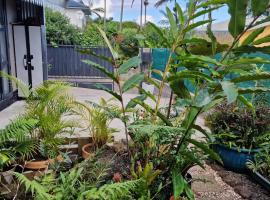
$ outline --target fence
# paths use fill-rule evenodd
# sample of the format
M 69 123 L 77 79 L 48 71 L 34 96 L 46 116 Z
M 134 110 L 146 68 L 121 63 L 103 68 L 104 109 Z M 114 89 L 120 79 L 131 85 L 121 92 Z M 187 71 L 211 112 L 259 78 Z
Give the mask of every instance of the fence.
M 81 61 L 84 60 L 90 60 L 103 66 L 109 71 L 113 72 L 113 67 L 111 63 L 92 55 L 81 53 L 81 50 L 90 50 L 96 54 L 108 57 L 112 56 L 108 48 L 102 47 L 93 47 L 87 48 L 78 46 L 68 45 L 60 45 L 57 47 L 55 47 L 48 45 L 47 51 L 48 61 L 48 73 L 49 79 L 60 80 L 70 82 L 80 87 L 94 88 L 96 83 L 100 83 L 110 88 L 113 88 L 113 81 L 108 78 L 105 74 Z

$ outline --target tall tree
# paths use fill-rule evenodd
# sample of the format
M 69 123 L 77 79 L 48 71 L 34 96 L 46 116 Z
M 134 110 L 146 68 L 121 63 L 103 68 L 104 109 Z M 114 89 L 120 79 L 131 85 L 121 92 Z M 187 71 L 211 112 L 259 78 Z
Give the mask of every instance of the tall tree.
M 149 5 L 149 1 L 148 0 L 144 0 L 145 12 L 145 20 L 144 24 L 148 23 L 147 22 L 147 6 Z
M 142 31 L 143 21 L 143 0 L 141 0 L 141 4 L 140 15 L 140 28 Z
M 122 0 L 121 3 L 121 9 L 120 18 L 120 22 L 119 31 L 122 31 L 123 15 L 124 9 L 124 0 Z
M 106 21 L 107 7 L 107 0 L 104 0 L 104 29 L 106 32 Z

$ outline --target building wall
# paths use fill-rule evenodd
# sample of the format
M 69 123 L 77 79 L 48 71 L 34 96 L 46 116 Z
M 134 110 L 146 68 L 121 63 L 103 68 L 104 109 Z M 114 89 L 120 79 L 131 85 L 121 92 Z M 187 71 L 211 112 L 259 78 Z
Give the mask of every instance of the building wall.
M 83 11 L 78 9 L 66 9 L 65 8 L 64 13 L 70 20 L 71 24 L 72 24 L 80 28 L 81 28 L 85 27 L 86 23 L 86 19 L 85 15 Z
M 255 39 L 257 40 L 263 38 L 267 36 L 270 36 L 270 26 L 266 26 L 268 27 L 265 27 L 264 31 Z M 247 32 L 242 36 L 242 39 L 241 37 L 240 42 L 242 42 L 255 30 L 251 30 Z M 268 43 L 264 43 L 256 46 L 260 47 L 269 46 L 270 46 L 270 42 L 266 42 Z

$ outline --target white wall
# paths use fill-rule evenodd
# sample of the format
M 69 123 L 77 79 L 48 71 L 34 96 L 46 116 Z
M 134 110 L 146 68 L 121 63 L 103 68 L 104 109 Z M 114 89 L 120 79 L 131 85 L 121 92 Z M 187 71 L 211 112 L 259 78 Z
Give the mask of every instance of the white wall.
M 82 10 L 74 9 L 66 9 L 65 8 L 64 13 L 70 20 L 71 24 L 72 24 L 80 28 L 84 28 L 86 24 L 86 17 L 83 11 Z

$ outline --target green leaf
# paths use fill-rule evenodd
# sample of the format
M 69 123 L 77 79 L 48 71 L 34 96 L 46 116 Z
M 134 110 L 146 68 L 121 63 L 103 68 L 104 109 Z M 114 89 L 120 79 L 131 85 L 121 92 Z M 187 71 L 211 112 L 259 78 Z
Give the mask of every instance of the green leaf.
M 173 92 L 180 98 L 185 98 L 190 99 L 191 97 L 190 93 L 186 86 L 185 85 L 184 80 L 182 79 L 178 79 L 170 81 L 170 86 Z
M 105 32 L 98 26 L 93 24 L 98 30 L 101 34 L 101 35 L 103 38 L 108 47 L 109 48 L 114 60 L 117 60 L 119 57 L 118 53 L 115 51 L 111 44 L 109 39 L 107 37 Z
M 145 81 L 148 83 L 152 84 L 157 88 L 159 89 L 160 87 L 160 85 L 158 81 L 152 78 L 146 77 L 145 76 Z
M 259 16 L 267 10 L 269 4 L 269 0 L 251 0 L 251 9 L 253 13 L 254 16 Z
M 252 43 L 253 43 L 253 42 L 258 36 L 259 35 L 264 31 L 265 27 L 261 27 L 263 28 L 259 28 L 251 32 L 248 36 L 241 44 L 243 46 L 248 45 Z
M 166 7 L 166 11 L 168 19 L 169 19 L 170 27 L 170 32 L 172 33 L 173 37 L 173 39 L 176 39 L 178 31 L 178 28 L 176 23 L 175 18 L 171 11 L 168 7 Z
M 262 24 L 266 22 L 269 22 L 270 20 L 270 16 L 268 16 L 263 19 L 256 22 L 253 27 L 255 27 Z
M 260 87 L 250 87 L 246 88 L 239 88 L 238 90 L 239 94 L 248 94 L 257 93 L 261 93 L 270 92 L 270 88 Z
M 126 107 L 126 110 L 136 107 L 137 104 L 135 100 L 143 102 L 145 99 L 146 101 L 147 96 L 144 94 L 139 96 L 138 96 L 134 98 L 129 101 Z
M 26 98 L 30 96 L 31 92 L 31 90 L 29 86 L 30 85 L 28 85 L 22 81 L 13 76 L 10 75 L 3 71 L 0 71 L 0 77 L 3 77 L 8 79 L 9 80 L 10 80 L 15 83 L 17 87 L 21 90 L 22 93 Z
M 118 94 L 115 92 L 109 89 L 105 86 L 101 84 L 96 84 L 96 86 L 97 88 L 107 92 L 111 94 L 113 96 L 120 101 L 122 101 L 122 97 Z
M 203 8 L 213 5 L 223 5 L 229 1 L 227 0 L 208 0 L 205 2 L 203 2 L 197 6 L 197 9 L 202 8 Z
M 136 74 L 133 76 L 128 80 L 124 83 L 122 88 L 123 92 L 127 92 L 128 91 L 136 86 L 138 86 L 144 79 L 144 74 Z
M 183 177 L 179 172 L 178 170 L 173 170 L 172 173 L 172 177 L 173 191 L 174 199 L 178 199 L 180 196 L 184 191 L 185 185 L 185 181 Z
M 184 32 L 188 32 L 196 28 L 205 24 L 209 23 L 211 20 L 205 20 L 197 22 L 196 22 L 186 27 L 183 31 Z
M 253 111 L 254 111 L 254 108 L 251 102 L 244 97 L 243 95 L 239 95 L 238 98 L 239 101 L 241 102 L 246 106 Z
M 223 98 L 219 98 L 217 99 L 216 99 L 210 102 L 209 104 L 205 105 L 201 112 L 204 113 L 202 112 L 207 112 L 214 107 L 219 104 L 223 101 Z
M 190 55 L 188 56 L 182 57 L 182 59 L 194 61 L 199 61 L 209 63 L 214 64 L 218 66 L 222 66 L 222 63 L 218 62 L 217 60 L 207 56 L 194 55 Z
M 207 90 L 205 89 L 203 89 L 199 91 L 198 94 L 197 93 L 194 99 L 194 106 L 198 107 L 202 107 L 206 105 L 211 102 L 211 98 Z
M 136 56 L 134 57 L 133 57 L 124 62 L 119 68 L 118 71 L 119 74 L 124 74 L 128 72 L 128 70 L 132 68 L 133 67 L 138 67 L 141 63 L 141 58 L 137 56 Z
M 118 83 L 118 79 L 114 76 L 114 74 L 109 71 L 104 67 L 99 64 L 94 62 L 90 60 L 83 60 L 81 61 L 91 66 L 92 67 L 96 68 L 97 69 L 105 74 L 113 80 Z
M 171 82 L 179 79 L 189 78 L 187 79 L 200 79 L 205 80 L 209 82 L 212 82 L 213 80 L 210 76 L 204 73 L 198 71 L 190 70 L 185 70 L 178 72 L 174 75 L 173 75 L 167 79 Z
M 228 0 L 227 4 L 229 9 L 229 13 L 231 16 L 229 24 L 229 31 L 231 35 L 235 38 L 244 30 L 246 21 L 246 16 L 247 10 L 248 0 Z
M 187 141 L 188 142 L 201 149 L 204 153 L 208 155 L 213 159 L 221 163 L 222 163 L 222 161 L 218 154 L 216 153 L 211 149 L 209 147 L 206 143 L 198 141 L 197 141 L 193 139 L 188 138 Z
M 191 20 L 206 14 L 220 8 L 222 6 L 217 6 L 215 7 L 203 10 L 200 11 L 194 14 L 190 19 Z
M 210 133 L 209 133 L 204 129 L 200 126 L 195 124 L 191 127 L 195 130 L 198 131 L 204 135 L 208 140 L 212 141 L 212 139 L 210 135 Z
M 238 77 L 231 80 L 231 82 L 235 83 L 239 83 L 248 81 L 252 81 L 261 80 L 270 79 L 270 73 L 266 72 L 262 72 L 264 73 L 254 74 L 243 75 Z
M 270 63 L 269 59 L 265 59 L 260 57 L 243 57 L 241 58 L 240 58 L 236 60 L 234 60 L 228 63 L 229 66 L 246 65 L 244 64 L 270 64 Z
M 176 3 L 176 8 L 178 16 L 178 19 L 181 25 L 185 25 L 184 24 L 185 19 L 182 9 L 178 3 Z
M 240 54 L 255 53 L 260 52 L 268 54 L 270 54 L 270 46 L 261 47 L 249 46 L 241 46 L 237 48 L 232 49 L 234 50 L 232 51 L 236 54 Z
M 223 81 L 222 83 L 221 81 L 222 88 L 227 97 L 227 100 L 229 104 L 234 102 L 237 98 L 238 95 L 238 91 L 236 85 L 234 83 L 227 81 Z
M 150 98 L 155 102 L 156 102 L 156 98 L 155 95 L 154 95 L 140 87 L 138 87 L 140 92 L 146 95 L 146 96 Z
M 270 42 L 270 36 L 269 35 L 263 38 L 261 38 L 257 40 L 252 43 L 254 45 L 258 45 L 263 44 L 269 42 Z
M 162 41 L 160 42 L 165 43 L 164 46 L 164 48 L 169 47 L 167 48 L 171 47 L 171 46 L 167 38 L 164 33 L 163 33 L 161 28 L 157 27 L 154 23 L 150 22 L 148 22 L 149 25 L 154 29 L 156 29 L 154 30 L 158 33 L 162 40 Z

